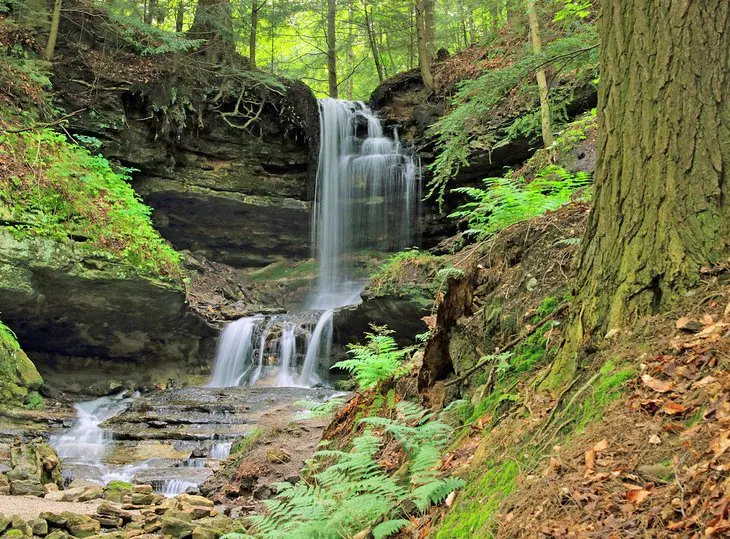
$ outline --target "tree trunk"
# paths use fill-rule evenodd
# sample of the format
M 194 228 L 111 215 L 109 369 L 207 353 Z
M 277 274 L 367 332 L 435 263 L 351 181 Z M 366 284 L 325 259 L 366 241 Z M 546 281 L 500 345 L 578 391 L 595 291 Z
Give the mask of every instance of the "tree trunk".
M 327 44 L 327 61 L 329 96 L 332 98 L 338 98 L 337 62 L 336 51 L 336 13 L 337 11 L 336 0 L 327 0 L 327 34 L 326 38 Z
M 58 36 L 62 4 L 62 0 L 55 0 L 50 29 L 49 36 L 44 56 L 45 60 L 49 62 L 52 61 Z
M 250 27 L 249 44 L 249 63 L 252 68 L 256 68 L 256 50 L 257 38 L 259 5 L 257 0 L 252 0 L 251 7 Z
M 355 48 L 354 19 L 354 1 L 351 0 L 348 5 L 348 34 L 347 57 L 349 76 L 347 80 L 347 99 L 351 101 L 353 100 L 354 90 L 354 81 L 355 57 L 354 52 Z
M 601 79 L 598 112 L 597 166 L 595 176 L 594 206 L 578 258 L 579 270 L 576 282 L 575 309 L 569 321 L 565 343 L 545 384 L 554 389 L 569 381 L 578 368 L 579 352 L 610 330 L 629 327 L 640 317 L 669 309 L 687 288 L 698 281 L 699 268 L 727 260 L 730 244 L 730 99 L 727 93 L 730 71 L 730 3 L 725 0 L 603 0 L 600 30 L 602 40 L 600 62 Z
M 177 6 L 176 12 L 175 23 L 176 32 L 179 33 L 183 31 L 184 17 L 184 5 L 182 0 L 179 0 Z
M 424 84 L 428 90 L 434 90 L 434 79 L 430 64 L 431 60 L 430 50 L 433 46 L 429 44 L 429 37 L 433 35 L 429 29 L 428 12 L 428 5 L 429 1 L 433 7 L 432 0 L 416 0 L 415 8 L 416 16 L 416 25 L 418 49 L 419 66 Z
M 554 141 L 552 131 L 548 86 L 546 80 L 546 73 L 544 69 L 539 69 L 536 74 L 538 86 L 541 114 L 542 136 L 545 148 L 552 146 Z M 528 0 L 528 14 L 531 38 L 533 50 L 536 55 L 542 53 L 542 46 L 536 7 L 536 0 Z
M 234 48 L 234 42 L 232 12 L 230 4 L 228 0 L 198 0 L 197 7 L 193 22 L 188 33 L 192 37 L 198 39 L 205 39 L 212 43 L 223 44 L 230 48 Z
M 363 4 L 365 21 L 368 38 L 371 50 L 379 80 L 379 82 L 383 82 L 384 78 L 383 73 L 383 69 L 380 60 L 378 48 L 373 26 L 372 16 L 372 12 L 368 13 L 368 7 L 367 0 L 363 0 Z

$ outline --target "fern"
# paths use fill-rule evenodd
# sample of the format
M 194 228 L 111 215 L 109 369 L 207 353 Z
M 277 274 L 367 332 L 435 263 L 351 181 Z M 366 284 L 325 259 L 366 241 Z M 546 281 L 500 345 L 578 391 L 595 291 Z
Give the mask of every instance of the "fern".
M 469 227 L 466 233 L 475 236 L 479 239 L 489 236 L 513 224 L 557 209 L 575 198 L 578 191 L 590 185 L 592 176 L 584 172 L 570 173 L 560 167 L 552 165 L 540 171 L 534 181 L 527 184 L 523 178 L 490 178 L 483 181 L 486 189 L 474 188 L 460 188 L 453 190 L 467 195 L 472 201 L 461 206 L 450 217 L 467 220 Z
M 348 344 L 348 351 L 352 355 L 352 359 L 340 361 L 332 367 L 344 370 L 353 375 L 361 389 L 368 389 L 374 387 L 379 383 L 392 377 L 399 373 L 403 367 L 403 359 L 411 352 L 410 348 L 400 349 L 392 335 L 392 331 L 382 327 L 373 326 L 374 333 L 366 333 L 366 344 Z
M 371 429 L 353 440 L 350 451 L 322 449 L 314 455 L 308 480 L 301 480 L 295 485 L 284 483 L 278 486 L 279 491 L 275 498 L 265 501 L 266 513 L 249 517 L 249 522 L 256 531 L 255 536 L 268 539 L 289 538 L 320 538 L 324 539 L 348 537 L 369 529 L 375 538 L 384 538 L 393 535 L 409 524 L 405 507 L 414 507 L 420 512 L 426 511 L 430 505 L 441 502 L 449 493 L 464 484 L 459 478 L 440 477 L 439 468 L 442 452 L 452 431 L 450 427 L 433 419 L 433 415 L 417 404 L 403 401 L 397 404 L 397 420 L 374 417 L 363 419 L 363 423 L 384 429 L 380 436 Z M 392 435 L 399 441 L 409 456 L 408 467 L 409 480 L 388 473 L 377 460 L 384 444 L 383 436 Z
M 512 118 L 518 125 L 504 128 L 494 122 L 494 113 L 510 95 L 514 95 L 521 89 L 522 101 L 531 100 L 537 102 L 537 88 L 532 82 L 536 68 L 559 59 L 562 71 L 575 71 L 575 80 L 593 80 L 597 72 L 597 33 L 591 25 L 583 25 L 580 30 L 546 45 L 540 55 L 526 53 L 506 67 L 487 71 L 480 77 L 462 82 L 452 103 L 453 109 L 431 127 L 429 133 L 436 141 L 437 156 L 431 167 L 433 177 L 429 184 L 428 198 L 435 196 L 442 205 L 447 183 L 464 167 L 468 165 L 470 156 L 476 152 L 490 152 L 497 147 L 506 143 L 514 136 L 537 133 L 537 116 L 533 114 L 526 118 Z M 571 88 L 565 87 L 551 94 L 551 110 L 556 111 L 564 108 L 564 103 L 570 98 Z

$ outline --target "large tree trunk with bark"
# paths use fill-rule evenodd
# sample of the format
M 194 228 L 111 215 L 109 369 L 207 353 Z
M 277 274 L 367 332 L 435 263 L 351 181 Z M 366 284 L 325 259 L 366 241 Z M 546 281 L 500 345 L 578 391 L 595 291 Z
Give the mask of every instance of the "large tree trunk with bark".
M 630 327 L 639 317 L 668 309 L 687 288 L 697 281 L 700 268 L 727 261 L 730 243 L 730 96 L 727 91 L 730 80 L 730 3 L 725 0 L 603 0 L 601 30 L 600 87 L 594 205 L 579 257 L 575 304 L 562 350 L 545 385 L 554 389 L 569 381 L 574 374 L 586 347 L 610 330 Z
M 336 53 L 336 0 L 327 0 L 327 34 L 326 38 L 327 44 L 327 61 L 329 96 L 332 98 L 338 98 L 337 62 Z
M 546 148 L 552 146 L 554 141 L 553 137 L 551 117 L 549 101 L 549 93 L 546 78 L 546 72 L 544 68 L 538 70 L 536 73 L 541 111 L 541 120 L 543 144 Z M 528 0 L 528 15 L 532 47 L 535 54 L 538 55 L 542 52 L 542 44 L 536 6 L 536 0 Z

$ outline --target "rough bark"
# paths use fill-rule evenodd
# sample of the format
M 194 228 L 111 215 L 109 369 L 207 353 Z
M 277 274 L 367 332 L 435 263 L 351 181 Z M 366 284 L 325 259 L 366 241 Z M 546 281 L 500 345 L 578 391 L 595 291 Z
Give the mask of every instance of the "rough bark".
M 47 44 L 44 55 L 45 60 L 49 62 L 52 61 L 55 49 L 58 34 L 62 4 L 62 0 L 55 0 L 48 41 Z
M 727 173 L 730 166 L 730 100 L 727 93 L 730 71 L 730 3 L 724 0 L 604 0 L 600 26 L 602 45 L 600 61 L 601 83 L 600 87 L 594 205 L 579 257 L 579 272 L 576 283 L 576 299 L 564 346 L 545 385 L 554 389 L 573 377 L 586 346 L 610 330 L 630 327 L 637 318 L 669 309 L 689 286 L 697 281 L 700 267 L 727 260 L 730 242 L 730 210 Z
M 429 90 L 433 90 L 434 86 L 434 79 L 430 64 L 433 56 L 431 52 L 434 43 L 428 41 L 433 37 L 432 30 L 428 24 L 432 24 L 433 20 L 429 21 L 429 2 L 432 9 L 433 7 L 432 0 L 416 0 L 415 7 L 419 65 L 424 84 Z
M 336 51 L 336 10 L 337 12 L 336 0 L 327 0 L 327 64 L 328 76 L 329 96 L 336 99 L 338 95 L 337 64 Z
M 545 69 L 541 69 L 536 72 L 541 112 L 541 122 L 543 143 L 546 148 L 552 146 L 554 141 L 552 132 L 551 117 L 549 99 L 549 92 L 546 79 L 546 74 Z M 528 0 L 528 15 L 532 47 L 535 54 L 538 55 L 542 52 L 542 46 L 538 19 L 536 7 L 536 0 Z

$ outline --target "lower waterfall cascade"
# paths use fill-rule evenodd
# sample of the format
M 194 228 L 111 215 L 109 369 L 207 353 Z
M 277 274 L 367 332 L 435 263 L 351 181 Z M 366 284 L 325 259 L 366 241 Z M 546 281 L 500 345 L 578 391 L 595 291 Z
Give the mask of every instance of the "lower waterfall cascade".
M 393 251 L 410 246 L 416 236 L 416 225 L 421 195 L 420 166 L 414 157 L 404 152 L 395 129 L 392 137 L 386 136 L 381 122 L 367 104 L 326 98 L 320 100 L 320 147 L 313 216 L 313 243 L 316 247 L 318 274 L 316 289 L 305 303 L 305 310 L 285 315 L 245 317 L 230 323 L 220 337 L 209 387 L 226 387 L 264 383 L 282 387 L 313 387 L 322 383 L 319 365 L 331 354 L 334 312 L 337 308 L 358 304 L 365 284 L 354 277 L 345 259 L 348 254 L 362 248 L 377 248 L 382 251 Z

